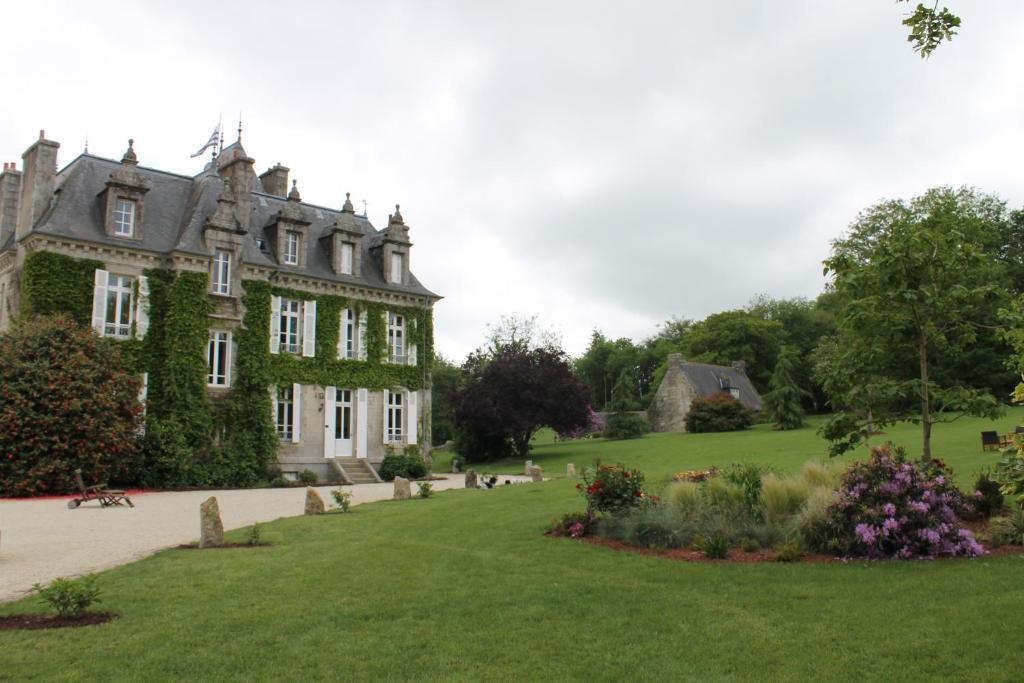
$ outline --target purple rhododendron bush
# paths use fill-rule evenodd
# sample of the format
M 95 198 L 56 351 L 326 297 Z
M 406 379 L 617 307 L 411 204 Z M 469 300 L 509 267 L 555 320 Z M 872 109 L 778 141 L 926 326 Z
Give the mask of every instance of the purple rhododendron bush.
M 836 501 L 828 510 L 829 549 L 848 557 L 908 559 L 916 558 L 927 559 L 953 556 L 974 557 L 986 552 L 969 531 L 960 525 L 960 516 L 969 512 L 963 494 L 954 486 L 950 469 L 940 460 L 908 460 L 902 450 L 888 447 L 873 448 L 869 461 L 855 463 L 844 473 Z

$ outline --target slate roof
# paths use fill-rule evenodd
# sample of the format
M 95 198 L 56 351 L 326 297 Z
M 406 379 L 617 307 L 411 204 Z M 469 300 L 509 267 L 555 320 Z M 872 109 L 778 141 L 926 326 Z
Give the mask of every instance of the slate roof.
M 152 187 L 146 194 L 140 240 L 128 240 L 108 235 L 104 228 L 104 204 L 99 196 L 106 188 L 110 174 L 123 167 L 120 162 L 83 153 L 57 174 L 54 201 L 33 228 L 33 232 L 67 237 L 82 241 L 127 247 L 158 253 L 177 251 L 211 256 L 203 240 L 202 227 L 214 212 L 224 184 L 211 164 L 194 178 L 140 166 L 133 167 L 135 171 L 152 182 Z M 374 227 L 366 217 L 355 215 L 355 223 L 367 238 L 362 240 L 362 272 L 349 276 L 335 274 L 331 268 L 327 243 L 320 238 L 329 233 L 341 211 L 303 202 L 298 203 L 305 220 L 309 221 L 306 260 L 303 268 L 278 263 L 270 248 L 259 249 L 257 239 L 270 243 L 266 230 L 288 200 L 265 193 L 257 177 L 254 182 L 250 228 L 243 250 L 243 262 L 320 279 L 435 298 L 441 298 L 427 289 L 411 273 L 408 284 L 386 283 L 380 264 L 369 251 L 383 242 L 385 234 Z
M 724 391 L 728 391 L 729 387 L 735 387 L 739 389 L 739 400 L 745 405 L 753 410 L 761 410 L 761 397 L 753 386 L 746 374 L 730 366 L 724 366 L 685 361 L 679 365 L 687 378 L 693 385 L 701 397 Z

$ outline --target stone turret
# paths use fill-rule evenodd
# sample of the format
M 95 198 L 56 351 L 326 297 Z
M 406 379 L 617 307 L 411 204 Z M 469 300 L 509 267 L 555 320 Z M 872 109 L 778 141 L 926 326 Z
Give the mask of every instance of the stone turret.
M 20 196 L 21 192 L 22 173 L 17 168 L 15 163 L 4 162 L 2 174 L 0 174 L 0 246 L 6 243 L 7 239 L 16 231 L 18 220 Z
M 257 179 L 254 169 L 255 160 L 247 155 L 239 140 L 224 149 L 217 161 L 218 175 L 230 181 L 235 197 L 235 214 L 238 222 L 242 229 L 247 231 L 251 227 L 252 201 L 252 192 L 255 186 Z

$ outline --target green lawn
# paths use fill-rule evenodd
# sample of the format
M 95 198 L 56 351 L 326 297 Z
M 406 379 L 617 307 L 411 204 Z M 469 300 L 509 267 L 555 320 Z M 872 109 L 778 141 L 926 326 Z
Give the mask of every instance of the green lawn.
M 0 680 L 379 680 L 400 678 L 470 680 L 1020 680 L 1024 661 L 1019 636 L 1024 630 L 1024 558 L 898 563 L 728 565 L 680 563 L 611 551 L 542 534 L 551 516 L 583 507 L 571 481 L 562 480 L 497 489 L 444 492 L 431 499 L 364 505 L 351 514 L 287 519 L 265 526 L 264 536 L 277 545 L 253 550 L 171 551 L 100 575 L 106 608 L 121 611 L 123 618 L 107 625 L 74 630 L 0 633 Z M 551 473 L 564 473 L 565 462 L 620 461 L 643 469 L 656 481 L 677 470 L 748 459 L 791 470 L 825 450 L 811 428 L 786 434 L 759 428 L 746 433 L 714 435 L 655 435 L 631 442 L 582 442 L 538 446 L 532 457 Z M 988 424 L 967 419 L 937 429 L 935 453 L 947 459 L 965 480 L 996 456 L 980 453 L 978 432 Z M 892 439 L 912 446 L 917 430 L 910 426 L 890 430 Z M 0 607 L 1 614 L 39 609 L 31 600 Z M 1016 409 L 994 426 L 1006 430 L 1024 416 Z M 506 463 L 499 471 L 519 471 L 521 463 Z

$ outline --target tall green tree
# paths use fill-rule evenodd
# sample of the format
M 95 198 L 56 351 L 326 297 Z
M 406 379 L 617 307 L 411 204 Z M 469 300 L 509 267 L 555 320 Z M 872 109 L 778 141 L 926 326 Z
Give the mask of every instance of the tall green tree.
M 457 390 L 461 373 L 460 368 L 440 354 L 436 354 L 433 363 L 431 373 L 431 433 L 432 445 L 439 446 L 454 438 L 454 428 L 452 418 L 452 398 Z
M 980 337 L 993 335 L 995 319 L 979 325 L 975 313 L 1008 301 L 1005 269 L 985 249 L 993 233 L 999 232 L 1004 215 L 991 210 L 1002 203 L 970 189 L 935 188 L 909 201 L 885 201 L 866 210 L 854 221 L 848 234 L 836 242 L 824 268 L 842 305 L 837 320 L 837 335 L 818 358 L 819 375 L 833 393 L 834 402 L 843 409 L 823 429 L 833 443 L 833 454 L 851 448 L 870 432 L 868 420 L 875 429 L 899 419 L 912 419 L 922 426 L 922 457 L 931 457 L 932 425 L 966 414 L 995 417 L 1001 408 L 990 392 L 932 372 L 933 367 L 977 343 Z
M 801 403 L 801 399 L 806 392 L 797 383 L 795 378 L 796 352 L 792 348 L 784 347 L 780 354 L 770 382 L 770 390 L 763 398 L 763 405 L 774 423 L 776 429 L 785 430 L 797 429 L 804 426 L 804 413 Z
M 636 377 L 628 368 L 624 368 L 620 374 L 613 389 L 611 400 L 608 407 L 613 411 L 617 412 L 638 410 L 640 406 L 640 399 Z

